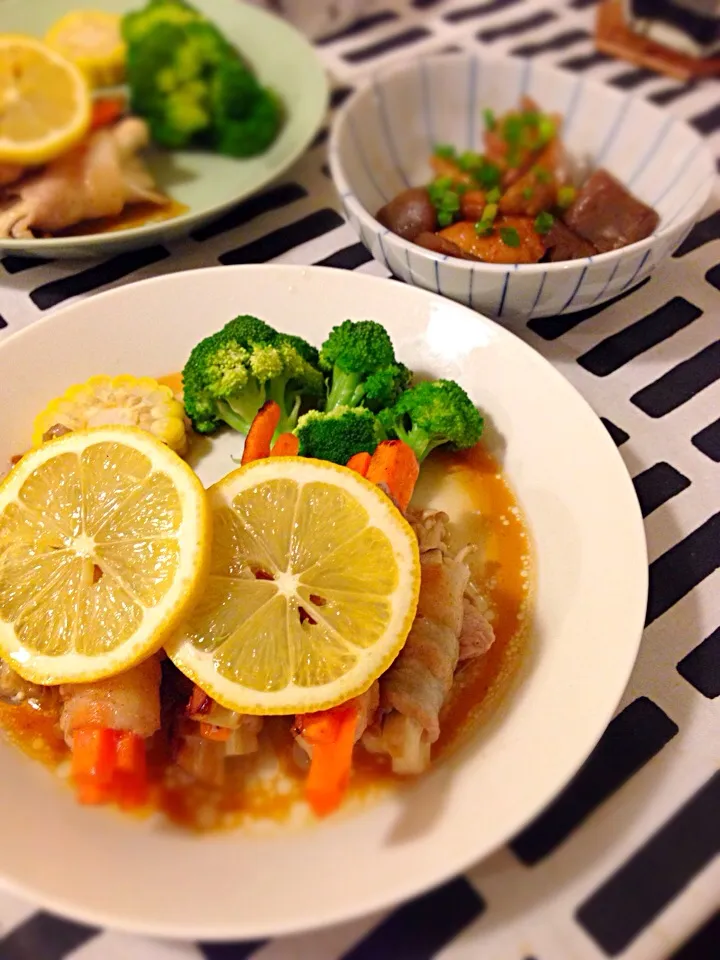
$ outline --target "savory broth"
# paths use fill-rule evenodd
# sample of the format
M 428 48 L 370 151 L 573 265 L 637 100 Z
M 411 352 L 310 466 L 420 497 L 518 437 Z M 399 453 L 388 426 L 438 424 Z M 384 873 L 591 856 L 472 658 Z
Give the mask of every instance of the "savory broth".
M 170 198 L 167 204 L 161 206 L 151 203 L 143 203 L 126 206 L 117 216 L 84 221 L 57 233 L 55 236 L 71 237 L 95 235 L 132 229 L 148 224 L 162 222 L 173 219 L 187 212 L 190 207 Z
M 495 460 L 481 443 L 472 450 L 454 454 L 435 453 L 424 465 L 413 504 L 444 509 L 450 516 L 451 547 L 459 549 L 469 542 L 479 544 L 477 552 L 468 559 L 478 586 L 491 605 L 496 641 L 487 654 L 463 666 L 441 715 L 441 736 L 432 753 L 435 760 L 445 755 L 472 734 L 506 690 L 523 652 L 531 585 L 529 541 L 518 506 Z M 259 755 L 229 761 L 227 783 L 221 790 L 187 782 L 173 762 L 161 730 L 148 753 L 153 788 L 149 812 L 160 811 L 173 822 L 198 831 L 271 821 L 276 823 L 290 820 L 302 795 L 305 772 L 297 763 L 288 718 L 273 718 L 265 722 Z M 12 707 L 0 704 L 0 724 L 10 739 L 32 757 L 54 767 L 69 756 L 52 714 L 39 712 L 26 705 Z M 370 755 L 360 746 L 355 751 L 349 801 L 365 802 L 373 795 L 405 780 L 391 774 L 386 760 Z M 175 391 L 180 385 L 179 377 L 162 378 Z

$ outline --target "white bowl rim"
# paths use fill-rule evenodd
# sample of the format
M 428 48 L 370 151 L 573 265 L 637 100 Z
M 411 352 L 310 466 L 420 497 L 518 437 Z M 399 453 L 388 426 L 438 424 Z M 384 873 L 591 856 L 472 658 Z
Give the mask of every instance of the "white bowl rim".
M 339 136 L 355 105 L 368 91 L 389 80 L 417 69 L 418 63 L 433 63 L 445 61 L 508 61 L 520 64 L 532 62 L 520 57 L 485 51 L 472 52 L 455 51 L 421 56 L 417 60 L 380 68 L 361 83 L 338 112 L 332 123 L 329 141 L 329 164 L 332 178 L 343 203 L 349 207 L 368 228 L 401 249 L 415 252 L 435 262 L 448 262 L 456 269 L 501 274 L 522 270 L 525 274 L 558 273 L 569 269 L 619 261 L 628 253 L 648 251 L 672 229 L 685 228 L 697 221 L 712 192 L 714 178 L 708 177 L 707 183 L 683 217 L 655 231 L 648 237 L 618 249 L 575 260 L 526 264 L 497 264 L 459 258 L 437 253 L 406 240 L 383 226 L 359 201 L 345 174 L 339 151 Z M 684 127 L 697 140 L 692 152 L 704 153 L 709 172 L 715 169 L 714 159 L 706 140 L 685 121 L 675 116 L 675 122 Z M 616 99 L 641 102 L 653 113 L 665 116 L 666 111 L 636 95 L 612 89 Z M 537 69 L 570 78 L 576 75 L 555 66 L 542 63 Z M 599 81 L 583 78 L 575 81 L 586 87 L 608 90 L 608 86 Z
M 605 715 L 597 718 L 597 735 L 592 744 L 587 744 L 582 759 L 576 759 L 551 790 L 541 797 L 509 834 L 498 839 L 492 848 L 478 853 L 467 846 L 462 855 L 432 870 L 432 879 L 410 876 L 394 896 L 367 897 L 349 909 L 314 918 L 306 917 L 302 922 L 278 920 L 271 929 L 228 923 L 209 927 L 195 921 L 188 921 L 179 929 L 161 922 L 127 920 L 95 908 L 84 909 L 73 900 L 39 891 L 35 888 L 7 877 L 0 866 L 0 889 L 25 898 L 50 911 L 76 921 L 136 935 L 165 938 L 172 941 L 197 940 L 216 942 L 242 938 L 251 939 L 294 935 L 369 916 L 375 911 L 391 909 L 460 875 L 481 860 L 489 856 L 529 823 L 565 788 L 587 757 L 613 716 L 634 667 L 642 638 L 648 587 L 648 569 L 646 561 L 638 571 L 638 601 L 627 636 L 635 634 L 635 641 L 626 645 L 624 670 L 617 670 L 612 696 L 607 695 Z M 160 287 L 173 284 L 180 275 L 187 283 L 199 275 L 242 276 L 257 270 L 272 270 L 280 279 L 301 277 L 309 272 L 335 278 L 346 273 L 335 268 L 297 265 L 236 265 L 230 267 L 210 266 L 178 275 L 173 273 L 140 281 L 102 292 L 92 299 L 93 306 L 122 298 L 126 287 Z M 480 319 L 493 327 L 501 341 L 513 341 L 513 348 L 544 369 L 543 373 L 597 421 L 597 438 L 605 447 L 608 459 L 625 472 L 628 490 L 632 485 L 620 454 L 589 402 L 550 362 L 516 335 L 489 317 L 481 315 Z M 49 313 L 0 342 L 0 352 L 8 344 L 33 335 L 34 331 L 48 324 L 62 322 L 63 316 L 88 303 L 85 299 Z M 478 321 L 477 312 L 432 292 L 404 284 L 404 296 L 429 301 L 440 301 Z M 633 549 L 646 558 L 646 541 L 640 509 L 636 500 L 632 509 Z M 396 286 L 389 279 L 356 273 L 363 284 Z

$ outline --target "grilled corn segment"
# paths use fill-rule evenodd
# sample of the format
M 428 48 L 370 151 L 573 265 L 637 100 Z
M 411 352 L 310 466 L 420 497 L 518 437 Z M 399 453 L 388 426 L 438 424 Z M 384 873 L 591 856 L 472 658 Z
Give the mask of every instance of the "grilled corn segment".
M 119 15 L 99 10 L 78 10 L 69 13 L 56 22 L 48 32 L 45 39 L 48 45 L 73 62 L 82 70 L 92 88 L 111 86 L 121 83 L 124 79 L 126 53 L 120 30 L 121 19 Z
M 175 397 L 171 389 L 148 377 L 138 378 L 130 375 L 110 376 L 101 375 L 92 377 L 84 383 L 72 386 L 61 396 L 51 401 L 35 420 L 33 428 L 33 446 L 37 447 L 50 437 L 62 431 L 57 428 L 73 431 L 90 427 L 114 425 L 136 426 L 148 431 L 182 456 L 187 450 L 188 438 L 183 406 Z

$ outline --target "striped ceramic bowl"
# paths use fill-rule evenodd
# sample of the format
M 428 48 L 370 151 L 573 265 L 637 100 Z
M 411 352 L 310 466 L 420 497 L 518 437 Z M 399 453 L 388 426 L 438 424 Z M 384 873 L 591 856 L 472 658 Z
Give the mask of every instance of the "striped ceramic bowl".
M 330 143 L 330 167 L 349 221 L 373 256 L 401 279 L 466 304 L 496 319 L 525 319 L 571 312 L 607 301 L 643 280 L 681 244 L 706 204 L 716 174 L 713 157 L 701 137 L 685 123 L 639 99 L 563 71 L 519 59 L 479 54 L 448 54 L 421 60 L 379 73 L 351 97 L 335 120 Z M 574 157 L 606 168 L 660 214 L 659 228 L 649 238 L 622 249 L 571 262 L 511 266 L 474 263 L 433 253 L 393 235 L 375 219 L 374 212 L 405 187 L 424 183 L 431 177 L 428 162 L 434 143 L 452 143 L 460 149 L 481 148 L 483 108 L 490 107 L 498 114 L 515 107 L 523 93 L 532 96 L 544 110 L 564 114 L 563 139 Z

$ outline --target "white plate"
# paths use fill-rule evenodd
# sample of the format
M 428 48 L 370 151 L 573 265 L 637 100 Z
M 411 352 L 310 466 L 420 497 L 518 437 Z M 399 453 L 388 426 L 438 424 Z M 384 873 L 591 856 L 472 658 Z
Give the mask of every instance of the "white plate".
M 82 809 L 43 767 L 0 743 L 0 881 L 4 887 L 78 920 L 163 937 L 211 940 L 278 935 L 344 920 L 388 905 L 438 884 L 501 845 L 541 810 L 577 770 L 605 728 L 624 689 L 637 652 L 645 612 L 647 581 L 645 542 L 639 508 L 624 465 L 599 419 L 574 389 L 537 354 L 504 329 L 457 304 L 403 284 L 330 269 L 277 266 L 244 266 L 191 271 L 119 288 L 52 314 L 0 346 L 0 376 L 6 415 L 0 427 L 0 462 L 27 446 L 32 419 L 41 406 L 72 383 L 99 372 L 161 375 L 181 368 L 193 344 L 238 313 L 251 313 L 319 345 L 331 326 L 348 317 L 377 319 L 390 330 L 400 358 L 416 370 L 458 379 L 488 416 L 487 438 L 514 487 L 534 540 L 537 576 L 533 635 L 517 685 L 496 716 L 462 752 L 430 773 L 415 788 L 316 826 L 263 837 L 242 832 L 199 837 L 162 825 L 138 822 L 104 809 Z M 204 481 L 211 481 L 231 467 L 228 454 L 239 445 L 228 436 L 198 468 Z

